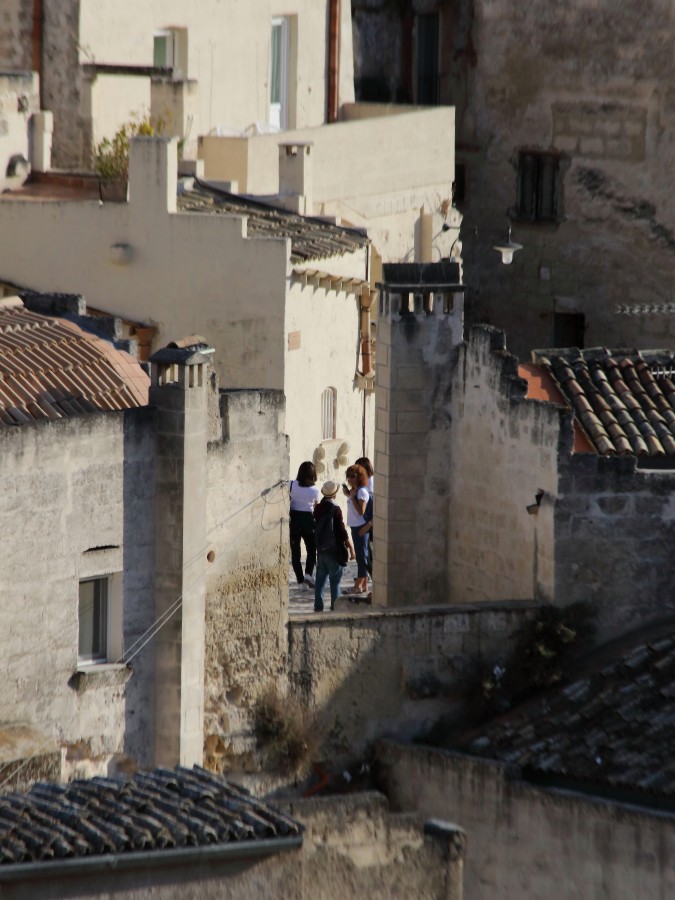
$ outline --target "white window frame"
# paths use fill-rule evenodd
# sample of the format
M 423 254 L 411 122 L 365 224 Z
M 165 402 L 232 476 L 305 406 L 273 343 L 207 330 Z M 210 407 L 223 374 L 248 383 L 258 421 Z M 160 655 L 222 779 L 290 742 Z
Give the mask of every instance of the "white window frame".
M 81 578 L 78 585 L 78 668 L 94 666 L 117 662 L 123 656 L 122 617 L 122 573 L 116 573 Z M 104 596 L 98 600 L 103 605 L 102 618 L 99 626 L 101 647 L 90 654 L 81 652 L 82 602 L 82 585 L 101 584 Z
M 321 416 L 322 440 L 332 440 L 336 439 L 337 431 L 336 423 L 337 401 L 337 389 L 331 386 L 326 388 L 322 393 L 321 398 Z
M 168 29 L 163 29 L 154 33 L 153 38 L 153 66 L 174 70 L 177 64 L 178 53 L 177 52 L 177 33 Z M 164 62 L 160 65 L 156 62 L 157 48 L 157 41 L 161 39 L 166 41 L 166 56 Z
M 289 109 L 289 89 L 290 39 L 290 17 L 273 17 L 271 24 L 269 66 L 269 124 L 281 130 L 288 129 Z M 272 95 L 274 84 L 273 70 L 274 64 L 274 28 L 280 28 L 279 87 L 279 100 L 273 102 Z

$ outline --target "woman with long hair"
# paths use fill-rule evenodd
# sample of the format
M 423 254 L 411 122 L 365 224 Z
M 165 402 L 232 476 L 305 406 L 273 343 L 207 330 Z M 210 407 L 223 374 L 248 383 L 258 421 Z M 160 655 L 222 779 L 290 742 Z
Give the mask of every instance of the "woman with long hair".
M 311 589 L 314 585 L 313 573 L 316 563 L 316 551 L 313 510 L 320 497 L 320 491 L 316 486 L 317 476 L 314 464 L 310 461 L 305 461 L 300 465 L 296 478 L 289 483 L 290 506 L 290 545 L 292 566 L 298 583 L 305 583 Z M 301 558 L 301 541 L 305 541 L 306 559 L 304 573 Z
M 346 471 L 347 486 L 344 492 L 348 499 L 347 524 L 350 529 L 357 562 L 357 575 L 353 589 L 349 593 L 359 594 L 368 592 L 368 571 L 367 567 L 368 555 L 368 534 L 359 534 L 366 521 L 364 516 L 369 498 L 368 485 L 368 476 L 365 469 L 361 465 L 355 464 L 348 467 Z

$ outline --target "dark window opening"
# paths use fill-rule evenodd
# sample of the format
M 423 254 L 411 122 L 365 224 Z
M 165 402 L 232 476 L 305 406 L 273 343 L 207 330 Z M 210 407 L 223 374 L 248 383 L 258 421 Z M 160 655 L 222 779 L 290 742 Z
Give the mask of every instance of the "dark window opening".
M 584 314 L 578 313 L 554 313 L 554 325 L 553 346 L 556 348 L 562 348 L 575 347 L 580 349 L 584 348 L 585 318 Z
M 455 168 L 455 178 L 452 187 L 452 201 L 454 206 L 460 207 L 465 203 L 466 189 L 466 163 L 456 163 Z
M 518 177 L 517 216 L 521 220 L 533 222 L 556 222 L 562 219 L 562 201 L 560 156 L 552 153 L 523 152 L 519 153 Z
M 425 105 L 437 105 L 440 100 L 439 45 L 439 13 L 430 13 L 417 16 L 416 22 L 417 30 L 417 103 Z

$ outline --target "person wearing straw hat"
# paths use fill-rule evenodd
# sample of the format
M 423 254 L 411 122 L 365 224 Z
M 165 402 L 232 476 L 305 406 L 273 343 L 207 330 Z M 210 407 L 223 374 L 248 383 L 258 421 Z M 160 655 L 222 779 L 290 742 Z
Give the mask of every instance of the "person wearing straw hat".
M 315 593 L 314 612 L 324 611 L 323 594 L 326 580 L 329 580 L 331 596 L 331 610 L 334 610 L 345 565 L 349 559 L 355 559 L 354 548 L 344 523 L 341 509 L 335 500 L 340 486 L 336 482 L 326 481 L 321 489 L 322 499 L 314 509 L 315 533 L 317 552 L 317 563 L 314 589 Z

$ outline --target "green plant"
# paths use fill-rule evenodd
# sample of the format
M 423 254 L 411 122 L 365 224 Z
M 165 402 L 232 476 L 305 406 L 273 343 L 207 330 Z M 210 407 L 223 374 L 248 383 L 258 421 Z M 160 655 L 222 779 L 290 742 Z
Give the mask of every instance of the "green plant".
M 258 747 L 264 750 L 271 765 L 288 773 L 303 774 L 308 770 L 310 763 L 314 760 L 320 744 L 315 718 L 298 697 L 282 695 L 274 685 L 270 685 L 259 697 L 254 706 L 254 728 Z
M 153 136 L 161 131 L 163 123 L 159 119 L 152 120 L 148 114 L 141 117 L 134 116 L 128 121 L 123 123 L 111 138 L 104 138 L 96 147 L 94 153 L 94 160 L 95 170 L 102 179 L 108 180 L 128 178 L 130 140 L 136 136 Z

